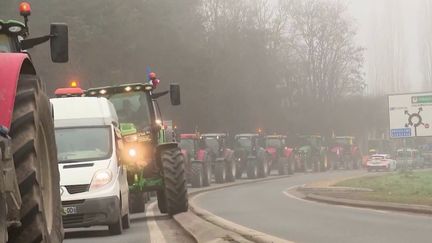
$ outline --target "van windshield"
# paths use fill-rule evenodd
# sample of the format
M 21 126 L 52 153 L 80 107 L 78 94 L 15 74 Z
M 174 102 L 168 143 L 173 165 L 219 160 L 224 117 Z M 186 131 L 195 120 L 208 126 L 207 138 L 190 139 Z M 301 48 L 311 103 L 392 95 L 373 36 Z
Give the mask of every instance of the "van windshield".
M 105 126 L 103 127 L 85 127 L 63 128 L 57 128 L 55 132 L 58 154 L 58 159 L 59 163 L 90 161 L 107 159 L 111 157 L 112 151 L 111 126 Z

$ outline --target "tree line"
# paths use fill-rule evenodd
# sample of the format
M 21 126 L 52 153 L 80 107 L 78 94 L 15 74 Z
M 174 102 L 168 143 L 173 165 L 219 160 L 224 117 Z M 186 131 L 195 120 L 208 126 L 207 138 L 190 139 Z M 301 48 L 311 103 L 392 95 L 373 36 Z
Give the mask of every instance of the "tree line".
M 30 22 L 32 36 L 45 33 L 50 22 L 65 22 L 69 24 L 70 38 L 70 61 L 67 65 L 50 64 L 47 47 L 30 50 L 35 62 L 50 91 L 67 84 L 70 79 L 78 80 L 84 88 L 123 83 L 144 82 L 148 68 L 157 73 L 162 81 L 161 89 L 166 88 L 171 81 L 181 84 L 183 105 L 179 108 L 169 107 L 167 99 L 161 98 L 165 119 L 173 119 L 181 131 L 202 131 L 251 132 L 259 128 L 269 132 L 312 133 L 350 133 L 363 132 L 370 126 L 383 126 L 379 98 L 367 98 L 362 95 L 366 85 L 363 79 L 363 48 L 355 42 L 356 29 L 352 19 L 347 12 L 347 6 L 338 1 L 312 0 L 287 0 L 278 2 L 267 0 L 131 0 L 127 1 L 105 0 L 77 0 L 71 1 L 51 0 L 31 1 L 33 12 Z M 16 10 L 19 1 L 9 0 L 0 2 L 0 16 L 4 19 L 17 16 Z M 368 125 L 361 121 L 368 115 L 376 115 L 380 118 Z M 358 116 L 360 120 L 352 120 L 353 115 Z

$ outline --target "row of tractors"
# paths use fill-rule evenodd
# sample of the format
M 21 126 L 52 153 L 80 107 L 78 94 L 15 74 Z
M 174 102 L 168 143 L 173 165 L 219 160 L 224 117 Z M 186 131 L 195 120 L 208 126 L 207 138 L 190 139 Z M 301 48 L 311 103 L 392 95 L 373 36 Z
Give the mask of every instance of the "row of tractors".
M 202 187 L 209 186 L 212 182 L 219 183 L 231 182 L 244 177 L 248 179 L 263 178 L 275 171 L 280 175 L 292 174 L 296 172 L 318 172 L 333 169 L 357 169 L 361 167 L 362 157 L 359 147 L 356 145 L 354 137 L 347 136 L 335 137 L 326 142 L 324 138 L 318 135 L 288 137 L 284 135 L 265 135 L 252 133 L 235 135 L 232 142 L 225 133 L 205 133 L 179 134 L 179 144 L 186 159 L 186 169 L 187 181 L 194 187 Z

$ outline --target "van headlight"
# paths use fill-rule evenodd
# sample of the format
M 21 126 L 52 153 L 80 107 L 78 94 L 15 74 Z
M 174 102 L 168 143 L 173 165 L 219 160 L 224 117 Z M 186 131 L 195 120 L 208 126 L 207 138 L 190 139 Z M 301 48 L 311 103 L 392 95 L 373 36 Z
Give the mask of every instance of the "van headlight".
M 111 171 L 107 169 L 103 169 L 105 170 L 100 170 L 96 172 L 95 173 L 92 179 L 92 181 L 90 187 L 90 191 L 98 189 L 108 184 L 112 181 L 113 176 Z

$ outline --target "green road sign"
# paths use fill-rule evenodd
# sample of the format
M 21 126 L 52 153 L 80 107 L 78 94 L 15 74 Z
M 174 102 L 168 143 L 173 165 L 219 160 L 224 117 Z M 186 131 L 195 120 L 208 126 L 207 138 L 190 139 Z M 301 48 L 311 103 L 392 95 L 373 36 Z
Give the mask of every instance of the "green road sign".
M 421 104 L 432 103 L 432 95 L 424 95 L 422 96 L 412 96 L 411 99 L 412 104 Z

